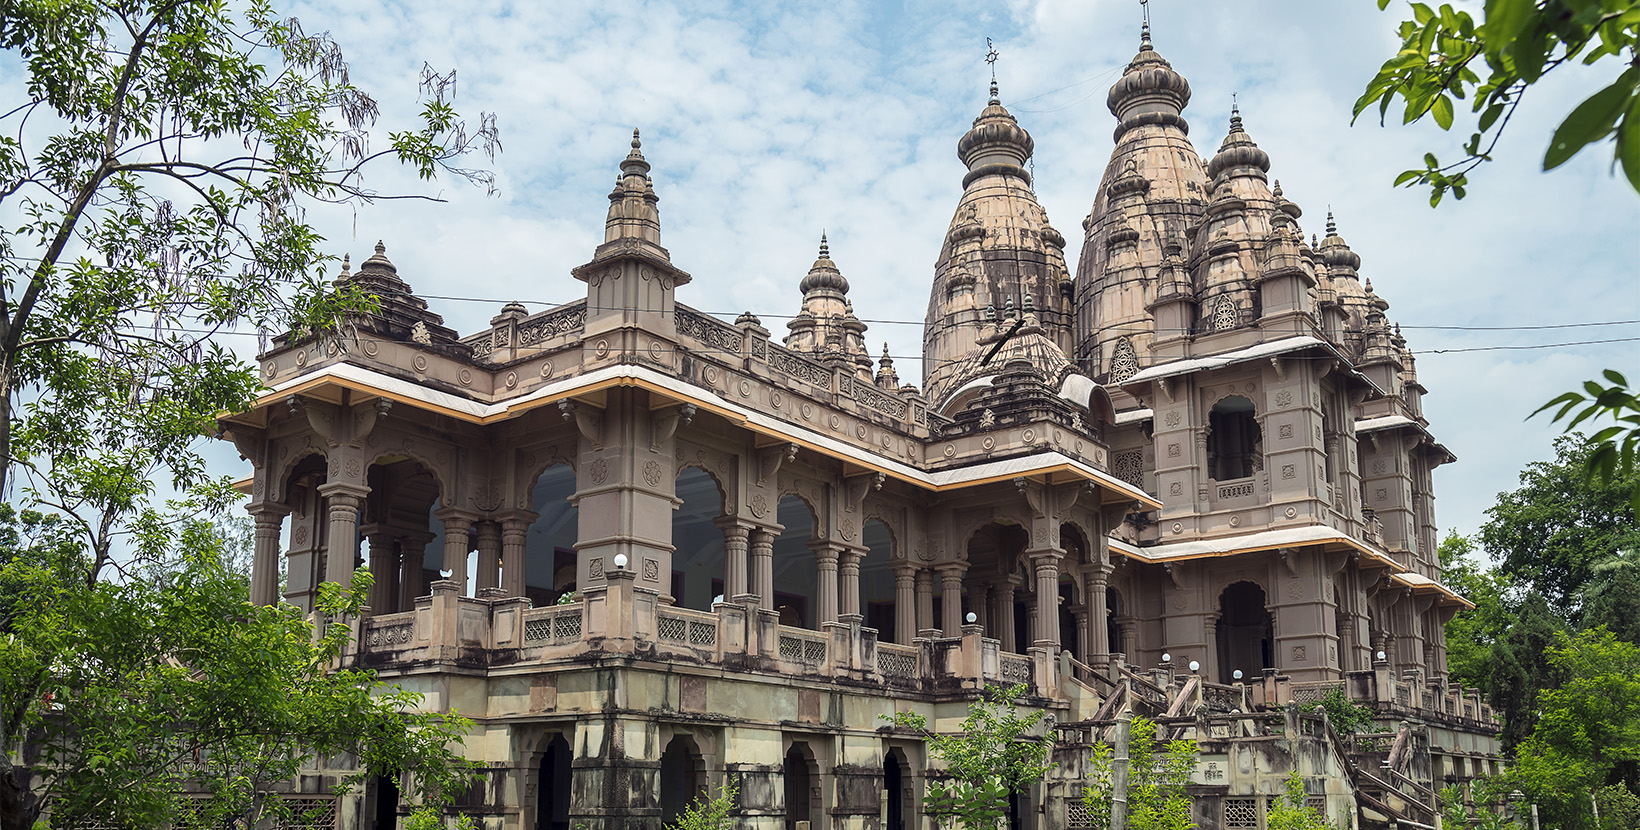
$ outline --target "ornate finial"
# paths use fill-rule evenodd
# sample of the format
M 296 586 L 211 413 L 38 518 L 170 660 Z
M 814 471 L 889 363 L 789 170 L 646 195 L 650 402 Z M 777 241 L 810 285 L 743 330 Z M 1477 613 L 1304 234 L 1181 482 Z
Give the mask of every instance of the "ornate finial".
M 1242 120 L 1239 111 L 1239 104 L 1237 101 L 1237 96 L 1235 92 L 1232 93 L 1233 100 L 1230 124 L 1230 132 L 1243 132 Z
M 826 232 L 823 229 L 819 250 L 819 258 L 824 259 L 829 258 L 829 249 Z
M 986 308 L 986 320 L 993 323 L 996 319 L 996 310 L 994 304 L 988 304 Z
M 639 150 L 641 147 L 639 128 L 634 128 L 633 133 L 633 137 L 631 143 L 632 150 Z
M 1153 51 L 1153 45 L 1151 40 L 1150 27 L 1150 21 L 1148 9 L 1148 0 L 1140 0 L 1143 18 L 1140 51 Z
M 1024 313 L 1029 314 L 1034 312 L 1034 294 L 1029 291 L 1023 292 L 1022 303 Z
M 996 72 L 996 62 L 999 57 L 999 53 L 994 47 L 993 39 L 986 37 L 987 51 L 984 61 L 990 65 L 991 75 L 989 104 L 1000 104 Z
M 385 255 L 385 246 L 382 240 L 378 240 L 374 249 L 376 255 Z
M 1312 233 L 1311 243 L 1310 245 L 1312 249 L 1318 247 L 1318 238 L 1316 234 Z
M 1337 229 L 1332 210 L 1329 205 L 1328 210 L 1326 224 L 1326 230 L 1330 237 L 1337 234 Z
M 1282 188 L 1279 179 L 1274 179 L 1274 186 L 1272 191 L 1272 195 L 1279 198 L 1283 196 Z
M 350 254 L 344 254 L 341 270 L 342 275 L 347 275 L 351 273 L 350 268 Z

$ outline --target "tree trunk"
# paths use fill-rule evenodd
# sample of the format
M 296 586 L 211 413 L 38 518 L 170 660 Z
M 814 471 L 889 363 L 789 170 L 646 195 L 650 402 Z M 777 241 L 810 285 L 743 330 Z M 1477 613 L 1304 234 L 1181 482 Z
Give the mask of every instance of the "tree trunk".
M 3 774 L 0 774 L 0 830 L 32 830 L 38 817 L 40 806 L 33 794 L 18 780 L 23 771 L 14 765 Z
M 12 394 L 13 388 L 11 367 L 12 363 L 9 357 L 0 355 L 0 500 L 9 500 L 10 471 L 13 465 L 11 453 L 12 441 L 11 431 L 12 421 Z

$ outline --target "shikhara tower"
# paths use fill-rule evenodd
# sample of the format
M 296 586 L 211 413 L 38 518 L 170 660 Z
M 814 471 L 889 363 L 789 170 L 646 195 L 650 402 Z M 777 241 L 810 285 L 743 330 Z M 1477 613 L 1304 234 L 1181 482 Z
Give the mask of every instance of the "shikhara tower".
M 932 268 L 921 387 L 903 384 L 887 354 L 875 362 L 840 265 L 872 256 L 822 239 L 810 271 L 791 275 L 796 313 L 779 339 L 751 312 L 722 321 L 678 301 L 690 279 L 662 245 L 658 199 L 636 131 L 610 197 L 603 242 L 569 274 L 586 285 L 586 299 L 541 312 L 508 303 L 484 330 L 458 336 L 415 294 L 383 247 L 342 280 L 382 299 L 376 312 L 349 321 L 349 346 L 290 333 L 259 358 L 268 394 L 223 427 L 255 471 L 245 486 L 257 526 L 253 599 L 311 607 L 317 585 L 372 572 L 370 607 L 348 660 L 475 720 L 467 748 L 483 779 L 458 805 L 488 828 L 659 827 L 706 785 L 735 780 L 741 828 L 929 829 L 923 786 L 943 774 L 916 734 L 886 727 L 880 715 L 917 710 L 945 729 L 987 685 L 1025 683 L 1028 705 L 1055 715 L 1059 767 L 1040 785 L 1015 794 L 1009 821 L 1036 830 L 1087 827 L 1079 796 L 1087 750 L 1125 710 L 1163 717 L 1170 735 L 1194 738 L 1203 752 L 1192 790 L 1202 827 L 1262 828 L 1267 798 L 1296 770 L 1318 808 L 1359 825 L 1431 821 L 1423 789 L 1496 770 L 1490 711 L 1447 679 L 1441 624 L 1466 603 L 1439 582 L 1431 470 L 1454 459 L 1429 433 L 1411 353 L 1332 218 L 1311 242 L 1237 110 L 1214 154 L 1198 154 L 1184 116 L 1191 87 L 1151 43 L 1149 32 L 1108 96 L 1116 143 L 1101 182 L 1090 183 L 1075 272 L 1031 184 L 1032 138 L 993 88 L 971 129 L 957 139 L 961 193 Z M 340 801 L 324 793 L 342 758 L 293 783 L 292 797 L 333 810 L 347 827 L 390 828 L 406 807 L 388 778 Z M 1345 742 L 1308 708 L 1334 689 L 1376 707 L 1378 732 Z

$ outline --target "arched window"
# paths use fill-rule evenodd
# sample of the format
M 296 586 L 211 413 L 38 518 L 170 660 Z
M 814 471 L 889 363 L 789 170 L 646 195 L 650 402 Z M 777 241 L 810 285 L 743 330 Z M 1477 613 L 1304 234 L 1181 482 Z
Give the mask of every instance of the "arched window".
M 1247 397 L 1230 396 L 1214 404 L 1209 416 L 1210 430 L 1206 444 L 1210 477 L 1218 482 L 1250 477 L 1255 470 L 1257 457 L 1261 450 L 1261 432 L 1255 417 L 1254 405 Z
M 1109 363 L 1108 382 L 1113 383 L 1121 383 L 1139 372 L 1139 365 L 1136 353 L 1129 338 L 1123 337 L 1117 340 L 1112 352 Z
M 1227 293 L 1219 296 L 1215 302 L 1213 314 L 1213 330 L 1218 331 L 1228 330 L 1236 327 L 1239 322 L 1239 311 L 1234 301 Z
M 1220 683 L 1234 683 L 1233 671 L 1242 670 L 1244 680 L 1259 676 L 1263 669 L 1276 667 L 1273 660 L 1274 639 L 1272 618 L 1266 607 L 1266 595 L 1262 587 L 1253 582 L 1241 581 L 1228 586 L 1220 595 L 1220 614 L 1217 626 L 1217 636 Z

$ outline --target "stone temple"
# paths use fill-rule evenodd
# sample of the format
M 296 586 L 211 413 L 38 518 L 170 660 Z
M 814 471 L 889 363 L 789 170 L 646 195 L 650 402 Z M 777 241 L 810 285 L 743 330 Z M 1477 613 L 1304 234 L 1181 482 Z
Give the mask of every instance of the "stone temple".
M 707 786 L 737 782 L 736 825 L 763 830 L 910 830 L 935 826 L 924 808 L 925 782 L 942 774 L 917 734 L 888 725 L 882 715 L 914 710 L 948 731 L 986 686 L 1025 683 L 1025 704 L 1053 715 L 1056 771 L 1013 799 L 1008 822 L 1021 830 L 1089 828 L 1079 797 L 1090 743 L 1107 739 L 1119 713 L 1144 714 L 1201 747 L 1191 795 L 1202 828 L 1261 829 L 1290 769 L 1330 820 L 1362 827 L 1434 824 L 1431 790 L 1497 771 L 1496 722 L 1476 694 L 1448 682 L 1442 623 L 1469 604 L 1440 583 L 1432 470 L 1456 459 L 1427 429 L 1413 356 L 1333 220 L 1309 237 L 1238 113 L 1215 151 L 1200 155 L 1188 136 L 1189 83 L 1151 44 L 1149 33 L 1108 96 L 1116 142 L 1102 181 L 1089 185 L 1075 272 L 1031 185 L 1032 137 L 992 92 L 958 146 L 962 189 L 932 272 L 921 385 L 904 384 L 887 355 L 874 360 L 844 272 L 823 241 L 782 334 L 748 313 L 729 323 L 684 305 L 691 276 L 671 261 L 638 133 L 620 166 L 600 245 L 569 275 L 585 284 L 585 299 L 538 313 L 508 303 L 484 330 L 461 336 L 415 294 L 383 248 L 338 278 L 380 298 L 339 337 L 283 336 L 259 360 L 268 393 L 222 426 L 255 472 L 245 485 L 256 527 L 254 601 L 311 607 L 317 585 L 370 570 L 374 586 L 349 659 L 476 722 L 465 748 L 484 774 L 457 806 L 489 829 L 658 828 Z M 392 829 L 407 810 L 391 777 L 341 799 L 326 795 L 337 769 L 321 765 L 293 785 L 321 827 Z M 1380 718 L 1366 735 L 1339 735 L 1315 704 L 1335 689 L 1373 708 Z

